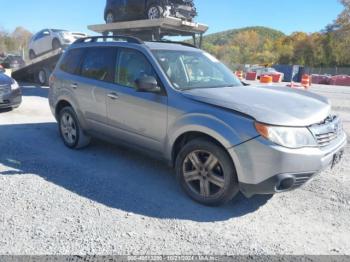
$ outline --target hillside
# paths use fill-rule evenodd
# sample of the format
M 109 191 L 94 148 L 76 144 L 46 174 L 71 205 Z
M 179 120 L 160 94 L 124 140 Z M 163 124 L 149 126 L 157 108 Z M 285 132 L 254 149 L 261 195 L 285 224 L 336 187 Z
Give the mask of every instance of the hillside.
M 216 45 L 226 45 L 230 43 L 236 36 L 242 33 L 249 32 L 253 32 L 257 33 L 258 36 L 262 38 L 272 40 L 272 41 L 285 36 L 283 32 L 273 29 L 265 27 L 261 27 L 258 26 L 254 27 L 247 27 L 239 29 L 233 29 L 221 32 L 208 35 L 204 37 L 204 41 L 209 44 Z

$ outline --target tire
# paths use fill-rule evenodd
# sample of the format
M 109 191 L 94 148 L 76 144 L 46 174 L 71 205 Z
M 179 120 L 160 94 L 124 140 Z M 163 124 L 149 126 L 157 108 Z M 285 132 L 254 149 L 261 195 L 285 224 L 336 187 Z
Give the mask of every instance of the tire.
M 49 84 L 49 79 L 51 72 L 50 70 L 46 68 L 42 68 L 37 72 L 35 82 L 40 85 L 43 86 L 48 86 Z
M 61 48 L 61 44 L 59 40 L 58 39 L 54 39 L 52 43 L 52 50 L 56 50 L 60 48 Z
M 59 113 L 58 123 L 59 125 L 59 132 L 62 139 L 64 143 L 68 148 L 73 149 L 78 149 L 86 147 L 90 144 L 91 138 L 85 134 L 80 125 L 75 112 L 72 107 L 64 107 Z
M 32 60 L 36 58 L 36 55 L 34 51 L 32 50 L 29 51 L 29 56 L 30 60 Z
M 239 186 L 236 171 L 232 161 L 225 149 L 214 143 L 206 139 L 194 139 L 185 145 L 180 151 L 176 160 L 176 170 L 177 178 L 182 188 L 187 194 L 191 198 L 198 203 L 209 206 L 220 206 L 233 199 L 239 192 Z M 207 161 L 211 159 L 209 163 Z
M 158 5 L 150 5 L 147 9 L 146 17 L 151 20 L 155 19 L 159 19 L 163 17 L 164 10 L 162 6 Z
M 105 20 L 106 24 L 108 24 L 116 22 L 116 19 L 114 13 L 111 11 L 109 11 L 106 15 Z

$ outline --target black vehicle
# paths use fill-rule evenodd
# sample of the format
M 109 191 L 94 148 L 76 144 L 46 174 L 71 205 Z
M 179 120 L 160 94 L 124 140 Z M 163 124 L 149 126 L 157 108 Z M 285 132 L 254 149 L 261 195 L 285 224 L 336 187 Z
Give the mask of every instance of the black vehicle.
M 9 55 L 3 60 L 2 65 L 3 67 L 9 69 L 17 69 L 22 67 L 25 66 L 25 63 L 22 57 L 18 55 Z
M 9 108 L 15 108 L 19 107 L 22 101 L 22 98 L 21 89 L 16 81 L 3 73 L 4 69 L 0 69 L 0 109 Z
M 197 14 L 195 6 L 193 0 L 107 0 L 104 16 L 106 23 L 111 23 L 121 21 L 125 21 L 145 19 L 157 19 L 167 17 L 169 16 L 178 18 L 189 21 L 192 21 Z

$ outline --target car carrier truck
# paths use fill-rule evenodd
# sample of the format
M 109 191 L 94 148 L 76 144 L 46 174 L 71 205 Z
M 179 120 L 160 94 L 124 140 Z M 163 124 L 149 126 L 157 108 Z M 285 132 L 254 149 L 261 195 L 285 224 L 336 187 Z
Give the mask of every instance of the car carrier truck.
M 145 41 L 165 41 L 166 37 L 192 37 L 194 46 L 201 47 L 203 35 L 208 29 L 207 25 L 182 20 L 178 18 L 168 17 L 166 18 L 147 20 L 140 20 L 123 22 L 119 22 L 107 24 L 93 25 L 88 26 L 88 29 L 104 36 L 113 35 L 124 35 L 137 37 Z M 33 82 L 43 86 L 48 85 L 49 77 L 51 74 L 61 56 L 65 49 L 58 49 L 39 56 L 32 60 L 23 67 L 15 70 L 12 73 L 12 77 L 18 81 Z

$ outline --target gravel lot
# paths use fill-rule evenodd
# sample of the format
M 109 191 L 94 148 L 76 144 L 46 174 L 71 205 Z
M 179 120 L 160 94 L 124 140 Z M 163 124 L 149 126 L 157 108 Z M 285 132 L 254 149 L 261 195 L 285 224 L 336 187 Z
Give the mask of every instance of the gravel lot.
M 194 203 L 183 194 L 176 182 L 173 171 L 163 163 L 127 149 L 96 141 L 87 149 L 80 151 L 71 151 L 64 147 L 59 137 L 55 121 L 50 112 L 47 100 L 48 88 L 24 86 L 24 102 L 17 111 L 0 111 L 0 254 L 24 255 L 61 254 L 114 254 L 167 255 L 194 254 L 198 255 L 269 254 L 324 254 L 350 254 L 350 150 L 347 150 L 344 161 L 334 170 L 325 172 L 303 188 L 289 193 L 267 197 L 263 196 L 247 199 L 241 196 L 238 200 L 219 208 L 207 208 Z M 318 87 L 312 87 L 313 91 L 327 96 L 332 100 L 335 110 L 342 116 L 348 135 L 350 135 L 350 87 Z

